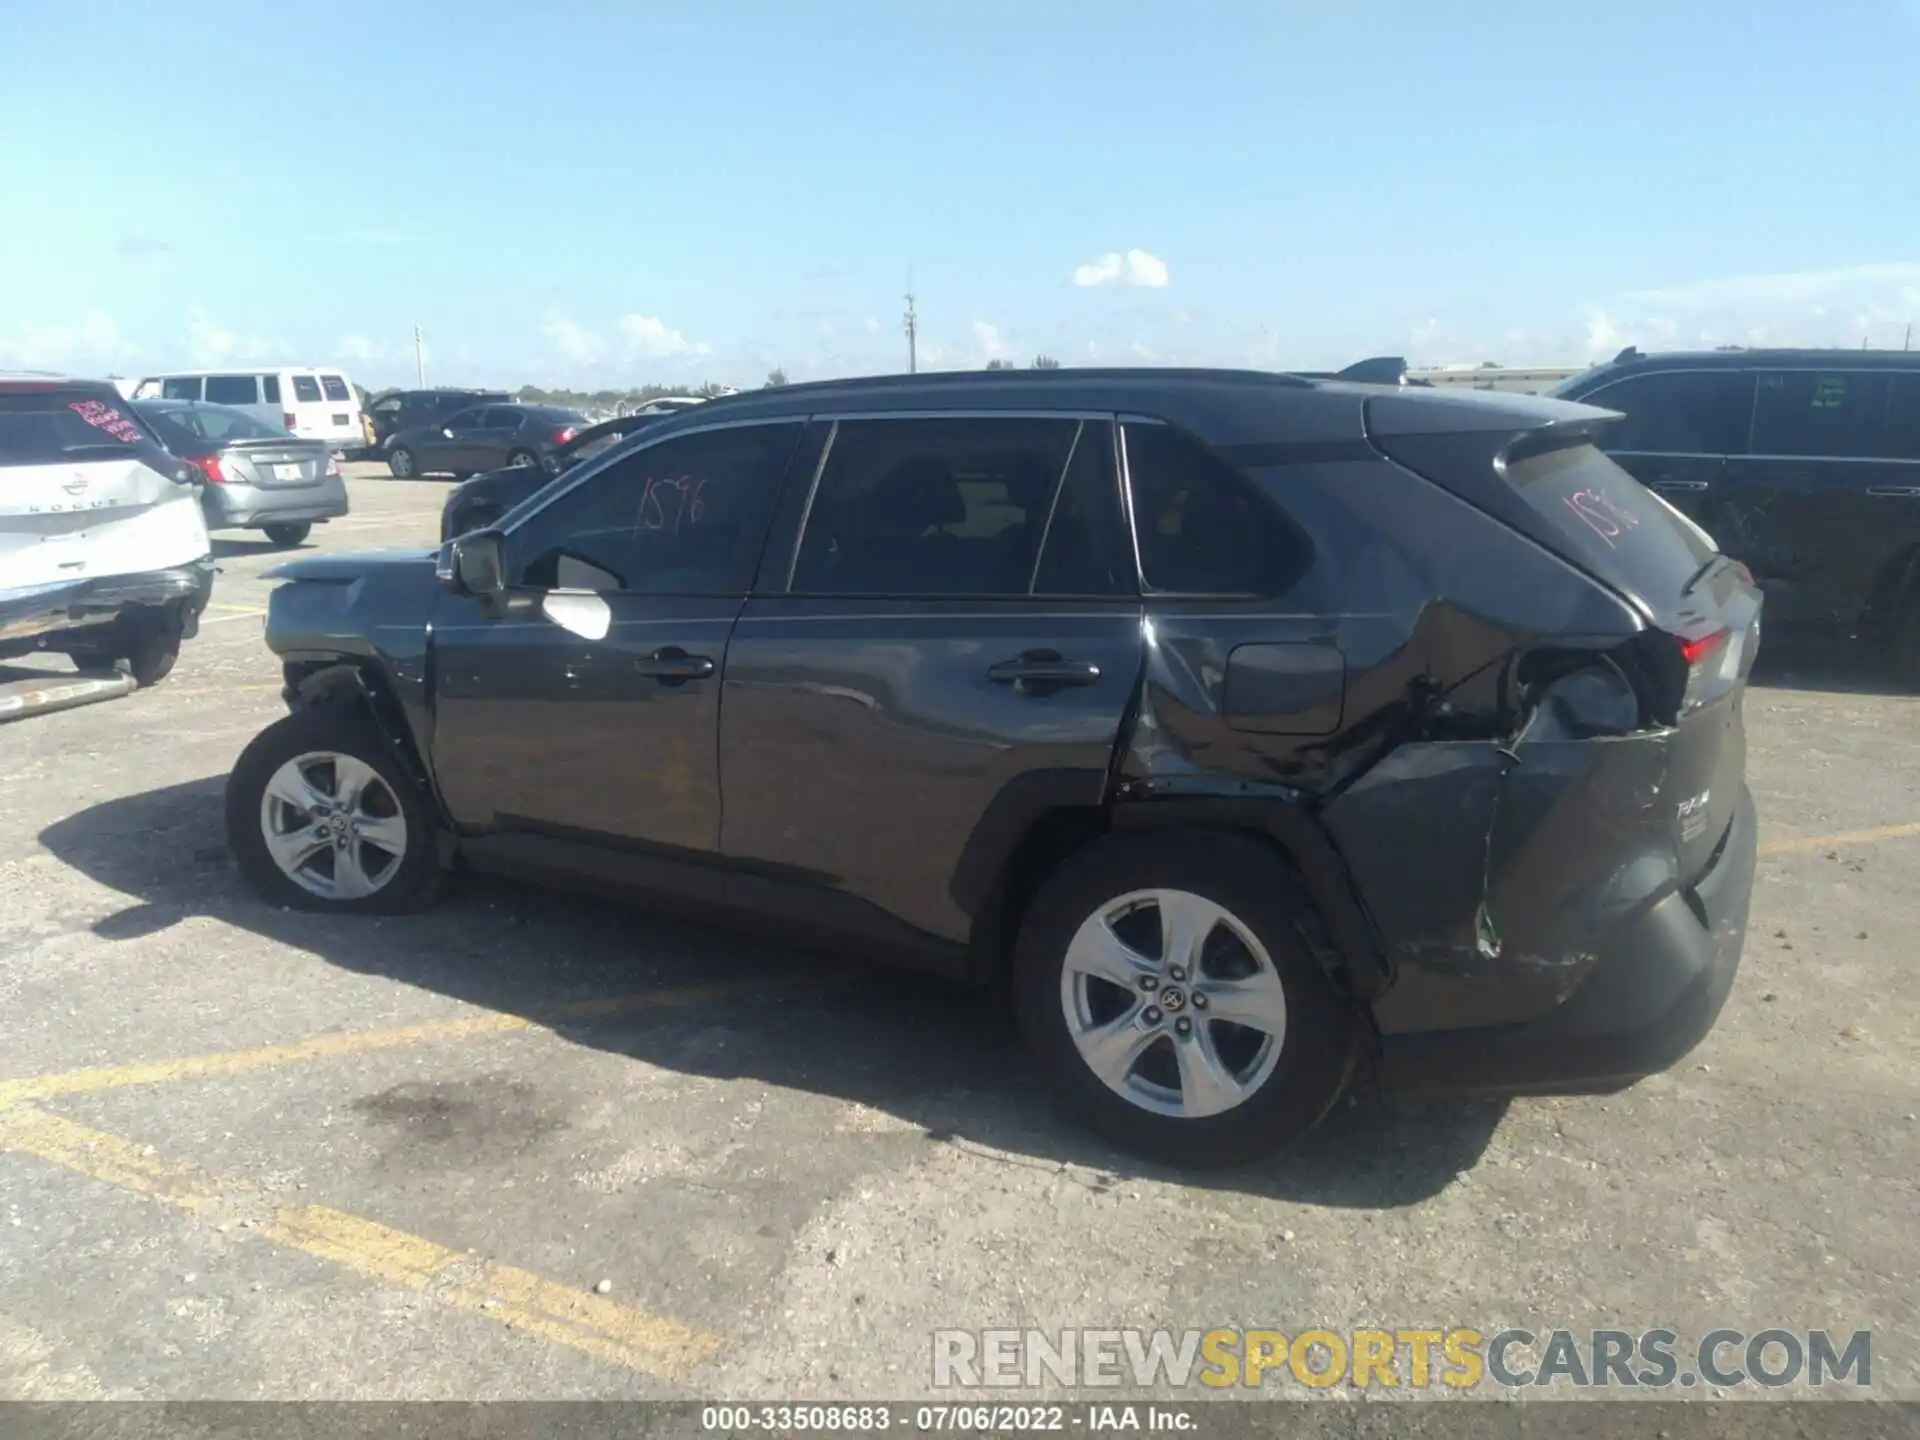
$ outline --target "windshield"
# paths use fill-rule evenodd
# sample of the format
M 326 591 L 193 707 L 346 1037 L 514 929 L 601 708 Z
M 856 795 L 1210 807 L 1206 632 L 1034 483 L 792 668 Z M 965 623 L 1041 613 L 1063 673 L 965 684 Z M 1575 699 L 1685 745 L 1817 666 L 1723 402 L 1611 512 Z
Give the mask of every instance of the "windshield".
M 153 426 L 169 449 L 176 451 L 202 449 L 242 440 L 289 440 L 288 433 L 243 411 L 219 405 L 161 406 L 145 404 L 136 407 Z
M 0 395 L 0 465 L 50 464 L 78 458 L 129 452 L 151 441 L 125 406 L 115 404 L 95 393 L 68 389 Z

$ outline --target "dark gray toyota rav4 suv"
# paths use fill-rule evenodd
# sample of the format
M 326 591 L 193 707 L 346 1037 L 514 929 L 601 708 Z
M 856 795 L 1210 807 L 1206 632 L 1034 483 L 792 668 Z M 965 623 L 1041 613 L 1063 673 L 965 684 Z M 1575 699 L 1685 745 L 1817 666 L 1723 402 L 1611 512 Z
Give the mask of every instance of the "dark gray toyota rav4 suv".
M 1312 1126 L 1364 1065 L 1405 1086 L 1540 1092 L 1607 1092 L 1673 1063 L 1708 1031 L 1729 992 L 1743 938 L 1757 843 L 1740 712 L 1761 608 L 1750 575 L 1592 445 L 1612 413 L 1558 401 L 1226 372 L 1065 370 L 831 381 L 732 397 L 649 428 L 440 550 L 302 560 L 280 568 L 267 626 L 293 710 L 249 745 L 228 782 L 228 825 L 241 868 L 276 903 L 387 913 L 423 905 L 448 867 L 636 890 L 760 917 L 1010 990 L 1025 1032 L 1055 1087 L 1113 1139 L 1180 1164 L 1241 1160 Z

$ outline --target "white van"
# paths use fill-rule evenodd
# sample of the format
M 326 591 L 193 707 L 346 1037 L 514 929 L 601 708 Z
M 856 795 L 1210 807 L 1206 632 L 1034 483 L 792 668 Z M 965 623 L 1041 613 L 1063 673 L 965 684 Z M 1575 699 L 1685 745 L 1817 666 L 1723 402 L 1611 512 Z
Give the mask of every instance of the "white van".
M 323 441 L 338 452 L 367 445 L 367 425 L 350 379 L 342 370 L 313 367 L 291 367 L 271 370 L 238 369 L 186 371 L 143 377 L 134 389 L 132 399 L 158 398 L 197 401 L 232 406 L 304 439 Z

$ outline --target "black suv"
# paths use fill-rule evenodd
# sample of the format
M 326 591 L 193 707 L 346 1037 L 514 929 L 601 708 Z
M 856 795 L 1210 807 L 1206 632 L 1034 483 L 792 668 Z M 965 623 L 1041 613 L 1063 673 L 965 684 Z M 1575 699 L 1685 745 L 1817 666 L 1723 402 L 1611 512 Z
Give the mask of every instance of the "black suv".
M 1761 607 L 1750 578 L 1592 446 L 1609 412 L 1533 397 L 1384 387 L 1238 372 L 1054 370 L 801 384 L 719 400 L 645 430 L 440 551 L 307 559 L 277 568 L 267 627 L 293 711 L 248 745 L 227 785 L 230 842 L 249 881 L 279 905 L 383 914 L 423 905 L 449 866 L 650 894 L 757 916 L 979 982 L 1008 981 L 1025 1032 L 1054 1084 L 1112 1138 L 1177 1163 L 1231 1161 L 1274 1147 L 1314 1124 L 1366 1060 L 1399 1085 L 1586 1092 L 1612 1090 L 1675 1062 L 1715 1021 L 1738 963 L 1756 859 L 1740 710 Z
M 1901 677 L 1920 686 L 1920 353 L 1751 349 L 1646 355 L 1631 347 L 1608 362 L 1560 384 L 1553 394 L 1624 412 L 1627 419 L 1603 433 L 1602 446 L 1625 468 L 1699 523 L 1728 554 L 1746 563 L 1766 593 L 1769 624 L 1837 628 L 1881 643 Z
M 370 405 L 368 413 L 373 429 L 373 445 L 383 452 L 395 434 L 433 424 L 461 411 L 480 405 L 511 402 L 513 397 L 502 391 L 475 389 L 438 388 L 401 391 L 383 395 Z

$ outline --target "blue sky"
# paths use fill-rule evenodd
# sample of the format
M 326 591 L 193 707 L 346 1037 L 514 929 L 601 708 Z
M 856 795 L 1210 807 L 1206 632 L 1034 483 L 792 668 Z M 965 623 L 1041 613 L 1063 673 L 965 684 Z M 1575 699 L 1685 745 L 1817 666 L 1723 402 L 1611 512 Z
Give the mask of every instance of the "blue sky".
M 432 382 L 601 385 L 861 373 L 904 368 L 901 314 L 910 271 L 919 300 L 923 365 L 945 368 L 1046 352 L 1070 363 L 1207 363 L 1320 368 L 1383 352 L 1427 362 L 1574 363 L 1629 343 L 1894 344 L 1920 315 L 1920 0 L 1769 0 L 1746 4 L 1619 0 L 1575 10 L 1523 0 L 1454 5 L 1404 0 L 1217 0 L 1211 4 L 975 0 L 963 5 L 737 0 L 722 6 L 341 0 L 301 8 L 185 0 L 138 8 L 96 0 L 6 0 L 0 7 L 0 362 L 122 373 L 259 360 L 343 363 L 370 385 L 411 379 L 411 324 L 425 327 Z

